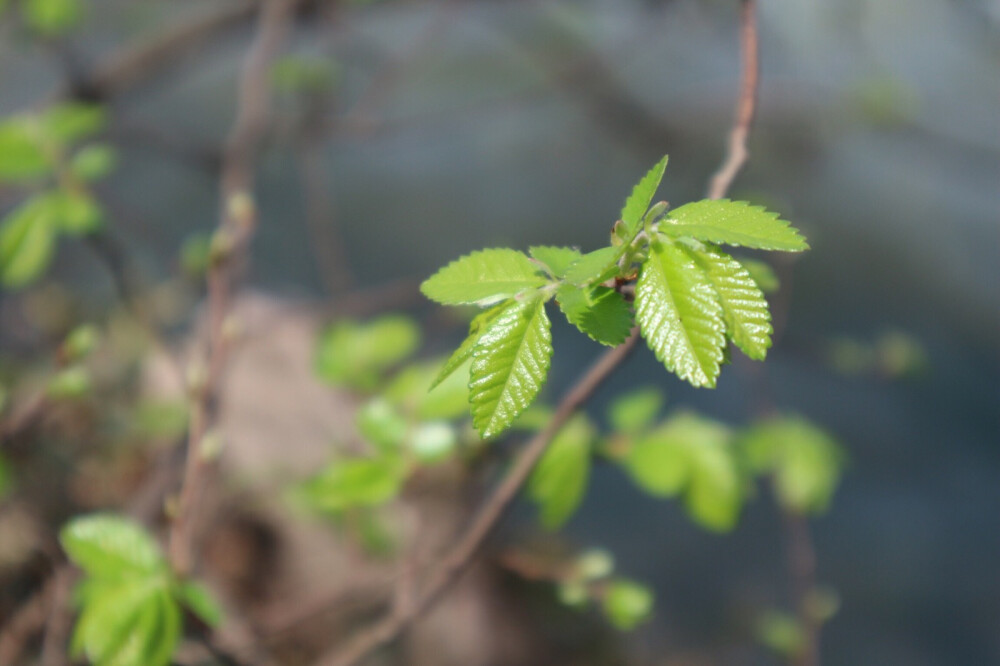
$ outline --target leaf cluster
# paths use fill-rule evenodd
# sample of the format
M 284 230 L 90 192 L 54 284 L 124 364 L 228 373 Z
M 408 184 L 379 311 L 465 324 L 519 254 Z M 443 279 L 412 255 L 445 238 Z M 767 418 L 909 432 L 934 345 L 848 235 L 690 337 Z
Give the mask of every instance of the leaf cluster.
M 83 570 L 85 577 L 75 590 L 74 599 L 81 612 L 71 641 L 71 653 L 77 658 L 84 656 L 96 666 L 164 666 L 169 663 L 182 633 L 182 606 L 210 626 L 219 625 L 222 616 L 220 608 L 206 589 L 195 582 L 179 580 L 174 576 L 154 539 L 138 523 L 110 514 L 93 514 L 72 519 L 60 532 L 60 541 L 71 561 Z
M 626 339 L 636 322 L 646 342 L 667 369 L 697 387 L 714 387 L 727 353 L 727 339 L 752 359 L 763 360 L 771 343 L 770 313 L 763 292 L 748 268 L 719 247 L 723 244 L 764 250 L 801 251 L 808 247 L 801 235 L 778 215 L 744 202 L 703 200 L 669 211 L 666 202 L 651 204 L 668 161 L 665 156 L 635 186 L 612 229 L 609 246 L 585 254 L 571 247 L 531 247 L 528 254 L 511 249 L 491 249 L 471 253 L 445 266 L 423 283 L 420 290 L 429 298 L 444 305 L 474 305 L 484 309 L 473 321 L 467 337 L 444 366 L 440 379 L 470 360 L 469 394 L 474 426 L 485 439 L 501 433 L 536 399 L 546 378 L 552 353 L 550 324 L 544 305 L 554 298 L 569 322 L 599 343 L 615 347 Z M 634 282 L 634 313 L 624 288 Z M 764 280 L 772 276 L 754 267 Z
M 103 178 L 114 168 L 115 158 L 113 150 L 107 144 L 90 142 L 77 149 L 76 145 L 101 131 L 105 123 L 105 113 L 101 107 L 79 103 L 69 103 L 55 106 L 40 114 L 15 116 L 0 122 L 0 182 L 28 188 L 31 193 L 0 220 L 0 285 L 10 288 L 22 287 L 36 280 L 51 265 L 59 236 L 77 237 L 97 232 L 104 225 L 104 211 L 90 189 L 92 183 Z

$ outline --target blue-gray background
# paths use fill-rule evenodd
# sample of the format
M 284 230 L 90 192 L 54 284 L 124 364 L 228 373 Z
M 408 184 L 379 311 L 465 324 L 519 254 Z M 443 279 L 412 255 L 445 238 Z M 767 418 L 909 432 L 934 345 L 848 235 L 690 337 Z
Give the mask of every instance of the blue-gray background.
M 761 10 L 762 87 L 749 164 L 732 193 L 773 206 L 805 231 L 814 249 L 780 270 L 792 288 L 786 331 L 767 363 L 767 382 L 781 408 L 806 414 L 838 436 L 850 453 L 850 468 L 829 514 L 813 523 L 821 582 L 839 590 L 843 608 L 823 633 L 823 655 L 830 664 L 950 665 L 1000 663 L 1000 344 L 1000 66 L 1000 7 L 989 0 L 763 0 Z M 586 2 L 363 3 L 344 12 L 332 35 L 318 23 L 300 27 L 292 51 L 311 58 L 336 58 L 339 79 L 321 150 L 333 226 L 357 285 L 373 286 L 426 275 L 445 262 L 478 247 L 571 243 L 588 250 L 601 245 L 630 185 L 664 152 L 672 155 L 661 196 L 677 204 L 701 196 L 708 177 L 721 160 L 738 80 L 736 2 L 591 0 Z M 676 506 L 643 498 L 614 470 L 601 470 L 569 532 L 579 543 L 609 546 L 623 572 L 656 583 L 660 603 L 657 623 L 644 638 L 651 645 L 683 650 L 745 641 L 740 604 L 770 596 L 780 603 L 785 579 L 780 526 L 765 502 L 755 502 L 733 536 L 710 536 L 688 523 Z M 214 174 L 157 149 L 149 128 L 194 144 L 217 144 L 232 120 L 236 75 L 249 33 L 237 30 L 114 102 L 115 124 L 133 128 L 119 137 L 123 163 L 105 190 L 130 221 L 119 230 L 150 275 L 166 275 L 185 236 L 213 226 L 217 204 Z M 262 157 L 260 172 L 261 227 L 254 244 L 253 284 L 290 297 L 324 296 L 323 284 L 305 222 L 295 159 L 279 128 Z M 218 3 L 97 1 L 73 44 L 81 64 Z M 870 341 L 891 328 L 905 331 L 925 346 L 930 368 L 920 380 L 898 381 L 837 375 L 822 358 L 825 343 L 841 335 Z M 662 385 L 674 405 L 688 405 L 737 425 L 750 417 L 747 376 L 727 369 L 716 392 L 692 391 L 667 376 L 643 349 L 602 389 L 598 402 L 638 382 Z M 0 37 L 0 113 L 32 105 L 60 81 L 62 67 L 50 51 Z M 549 396 L 557 395 L 600 348 L 559 325 Z M 106 278 L 90 256 L 69 246 L 60 254 L 60 272 L 81 279 L 83 292 L 109 292 Z M 371 131 L 336 122 L 376 81 L 380 91 L 363 116 Z

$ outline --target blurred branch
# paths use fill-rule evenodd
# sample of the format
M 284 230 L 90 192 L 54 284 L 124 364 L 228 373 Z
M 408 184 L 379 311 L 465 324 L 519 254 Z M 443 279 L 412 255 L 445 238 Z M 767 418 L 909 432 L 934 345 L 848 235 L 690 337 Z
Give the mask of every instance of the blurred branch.
M 457 541 L 429 572 L 404 605 L 396 606 L 392 612 L 346 645 L 320 658 L 317 663 L 321 666 L 348 666 L 355 664 L 380 646 L 394 639 L 451 586 L 469 566 L 486 539 L 517 495 L 553 438 L 562 427 L 631 351 L 639 337 L 637 327 L 622 345 L 607 351 L 599 359 L 563 398 L 549 422 L 524 447 L 515 460 L 510 470 Z
M 230 350 L 231 337 L 226 330 L 235 280 L 256 227 L 256 211 L 252 193 L 254 163 L 260 143 L 269 121 L 271 105 L 271 84 L 270 69 L 289 30 L 298 0 L 270 0 L 260 6 L 256 38 L 247 55 L 239 84 L 236 119 L 225 146 L 221 178 L 221 205 L 220 220 L 214 241 L 214 256 L 208 272 L 208 343 L 202 378 L 192 389 L 192 407 L 184 477 L 169 537 L 169 554 L 172 565 L 180 575 L 189 575 L 194 567 L 195 525 L 200 499 L 210 466 L 202 451 L 203 440 L 216 423 L 222 377 Z
M 759 51 L 756 10 L 756 0 L 741 0 L 741 54 L 742 66 L 741 87 L 734 121 L 729 133 L 727 154 L 722 165 L 711 179 L 707 197 L 711 199 L 719 199 L 725 196 L 735 178 L 749 157 L 746 143 L 755 114 L 757 100 L 759 76 Z

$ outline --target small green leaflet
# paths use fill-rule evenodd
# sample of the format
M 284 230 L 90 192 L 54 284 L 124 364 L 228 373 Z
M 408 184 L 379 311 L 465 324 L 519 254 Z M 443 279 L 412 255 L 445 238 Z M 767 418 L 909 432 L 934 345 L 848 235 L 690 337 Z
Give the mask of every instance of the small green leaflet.
M 421 292 L 432 300 L 446 305 L 475 304 L 484 306 L 508 299 L 524 291 L 542 286 L 546 281 L 541 269 L 526 255 L 513 249 L 490 249 L 474 252 L 450 263 L 422 283 Z
M 607 287 L 596 287 L 589 289 L 583 289 L 564 284 L 557 292 L 558 305 L 571 323 L 592 339 L 602 344 L 614 347 L 623 343 L 630 333 L 633 323 L 631 310 L 619 292 Z
M 753 279 L 763 293 L 768 294 L 775 292 L 780 288 L 780 282 L 773 268 L 767 263 L 763 261 L 745 258 L 737 259 L 750 274 Z
M 685 236 L 708 242 L 767 250 L 800 251 L 810 249 L 805 240 L 788 222 L 781 220 L 777 214 L 741 201 L 722 200 L 702 200 L 684 205 L 671 211 L 668 218 L 659 224 L 659 230 L 670 237 L 677 238 Z
M 665 401 L 665 396 L 661 390 L 653 386 L 649 386 L 632 391 L 617 398 L 610 406 L 607 412 L 607 417 L 609 424 L 614 431 L 629 434 L 637 434 L 652 424 L 662 409 Z
M 15 182 L 27 182 L 47 175 L 51 171 L 52 166 L 44 148 L 37 123 L 28 117 L 17 116 L 0 123 L 0 181 Z
M 177 581 L 156 543 L 141 526 L 129 520 L 109 514 L 95 514 L 73 519 L 60 531 L 60 540 L 70 559 L 87 574 L 75 591 L 74 600 L 82 608 L 71 642 L 71 653 L 75 656 L 85 655 L 95 666 L 166 666 L 170 661 L 181 635 L 181 612 L 178 602 L 183 603 L 210 625 L 219 624 L 221 612 L 208 591 L 195 583 Z
M 602 609 L 609 622 L 618 629 L 626 631 L 631 630 L 644 621 L 651 615 L 654 604 L 653 594 L 648 587 L 624 578 L 617 578 L 609 585 L 602 601 Z
M 771 344 L 772 329 L 770 313 L 766 299 L 749 272 L 731 256 L 715 247 L 705 247 L 699 250 L 684 247 L 683 249 L 704 271 L 719 297 L 729 337 L 749 358 L 763 361 Z
M 447 361 L 430 386 L 431 390 L 437 386 L 472 357 L 472 353 L 482 334 L 493 320 L 508 307 L 509 303 L 502 303 L 479 314 L 471 321 L 468 336 Z
M 668 160 L 668 156 L 664 156 L 635 186 L 623 207 L 620 219 L 627 225 L 632 237 L 638 232 L 646 212 L 662 179 Z
M 614 276 L 618 268 L 617 263 L 624 253 L 627 246 L 605 247 L 583 255 L 568 268 L 563 279 L 568 283 L 581 286 L 595 283 L 600 283 Z
M 560 278 L 564 275 L 569 266 L 581 258 L 581 252 L 573 248 L 552 246 L 534 246 L 529 248 L 529 253 L 531 257 L 545 265 L 549 269 L 550 273 L 553 277 Z
M 546 529 L 557 529 L 569 519 L 582 501 L 588 482 L 591 463 L 591 445 L 594 435 L 594 429 L 584 416 L 578 415 L 565 425 L 555 437 L 533 472 L 528 485 L 528 495 L 539 507 L 539 520 Z
M 7 287 L 22 287 L 38 278 L 48 267 L 54 255 L 57 235 L 56 222 L 52 214 L 52 210 L 45 199 L 37 197 L 30 200 L 9 214 L 3 221 L 3 225 L 0 229 L 0 283 Z
M 676 245 L 664 239 L 652 242 L 649 257 L 642 267 L 635 295 L 636 317 L 646 342 L 667 369 L 697 387 L 714 387 L 719 374 L 725 341 L 723 313 L 717 295 L 701 269 Z
M 544 298 L 536 296 L 522 301 L 514 301 L 487 327 L 473 351 L 473 360 L 470 370 L 470 400 L 474 425 L 484 439 L 502 432 L 536 398 L 547 376 L 552 352 L 550 324 L 544 308 Z
M 402 460 L 393 455 L 385 455 L 375 458 L 357 458 L 335 461 L 319 474 L 303 484 L 302 489 L 305 498 L 310 505 L 321 511 L 338 512 L 352 507 L 377 506 L 387 503 L 396 497 L 405 481 L 407 470 Z

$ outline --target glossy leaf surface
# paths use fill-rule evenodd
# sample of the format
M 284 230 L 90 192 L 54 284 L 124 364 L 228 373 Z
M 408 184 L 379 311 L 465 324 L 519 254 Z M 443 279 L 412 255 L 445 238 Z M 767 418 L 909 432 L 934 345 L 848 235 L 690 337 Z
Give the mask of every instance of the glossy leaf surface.
M 540 268 L 523 253 L 512 249 L 489 249 L 472 253 L 450 263 L 422 283 L 421 290 L 425 296 L 439 303 L 451 305 L 468 304 L 489 305 L 512 297 L 526 290 L 537 288 L 546 282 Z
M 743 201 L 713 200 L 706 199 L 684 205 L 671 211 L 668 218 L 659 224 L 659 230 L 668 236 L 676 238 L 685 236 L 708 242 L 767 250 L 800 251 L 808 249 L 808 245 L 799 232 L 776 214 Z

